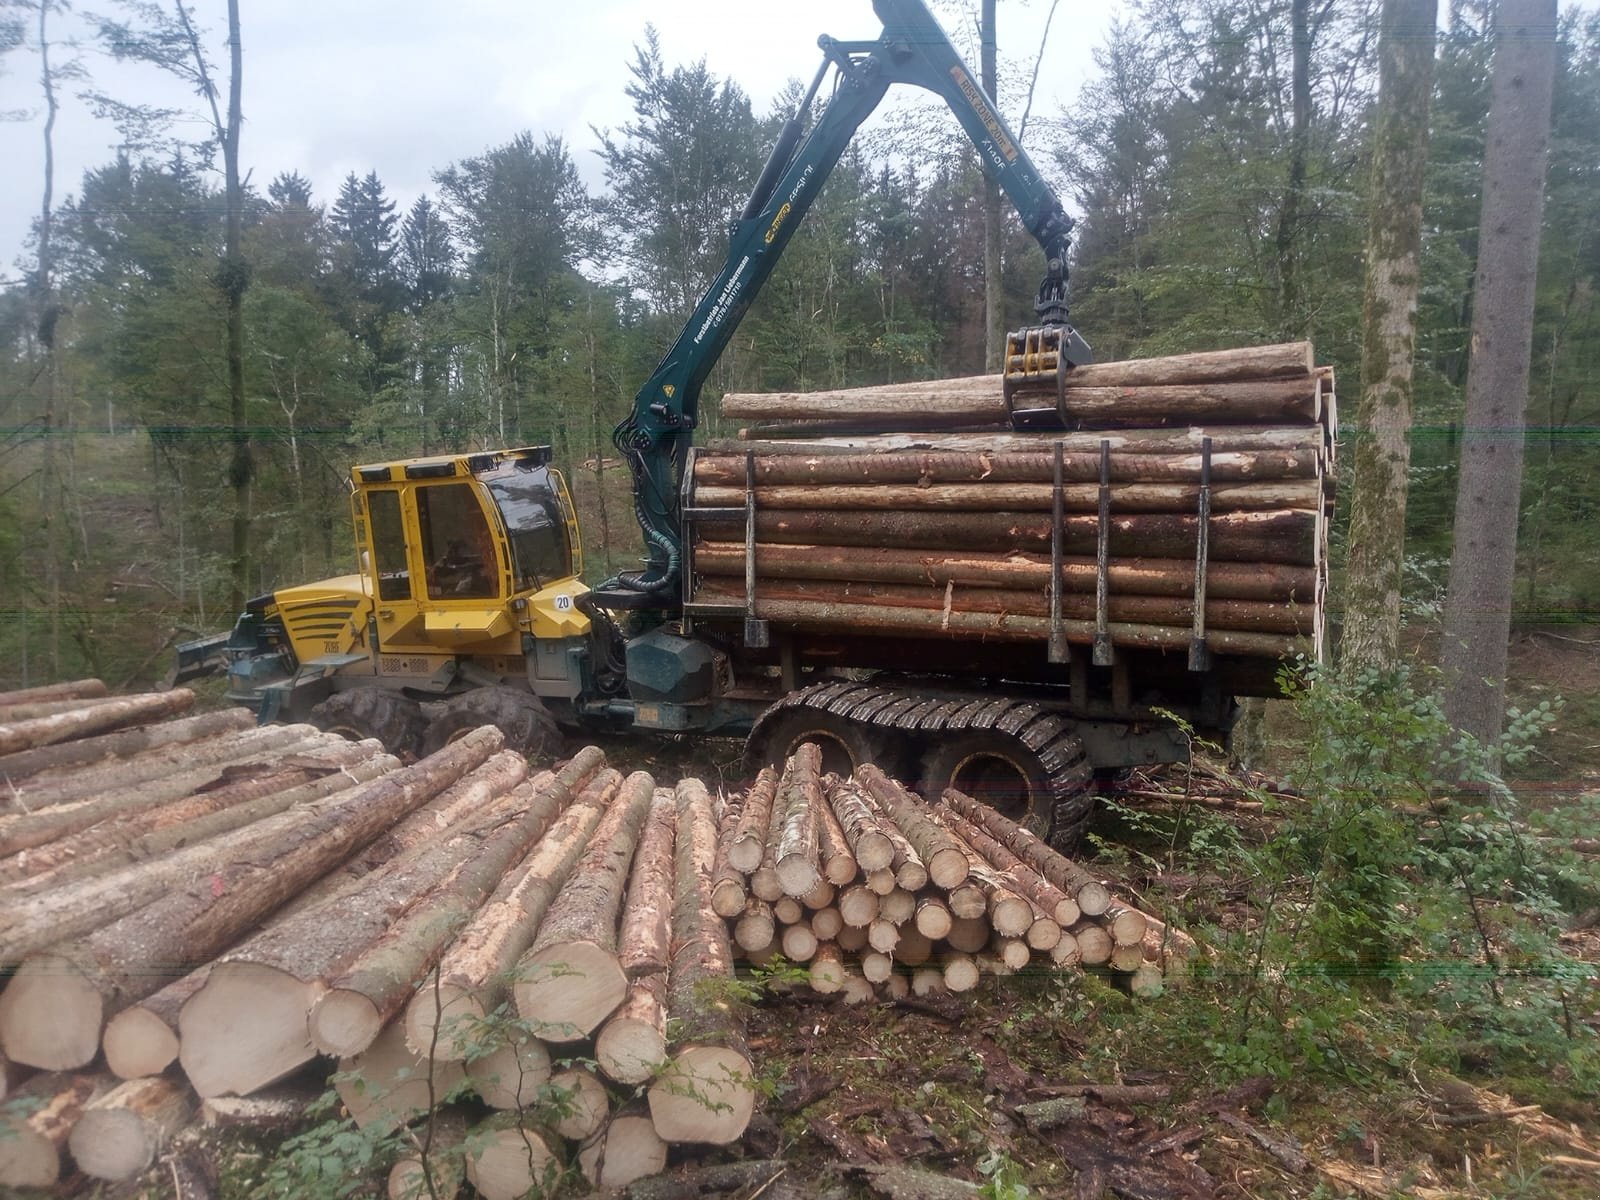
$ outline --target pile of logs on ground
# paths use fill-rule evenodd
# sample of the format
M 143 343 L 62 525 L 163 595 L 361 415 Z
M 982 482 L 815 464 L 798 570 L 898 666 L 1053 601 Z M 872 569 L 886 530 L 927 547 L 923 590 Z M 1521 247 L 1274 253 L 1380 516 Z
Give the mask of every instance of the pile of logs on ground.
M 812 393 L 728 394 L 723 415 L 762 422 L 743 431 L 744 441 L 713 442 L 694 455 L 690 499 L 693 604 L 709 612 L 741 610 L 792 631 L 889 637 L 958 637 L 1047 644 L 1094 646 L 1097 665 L 1108 665 L 1115 648 L 1187 652 L 1200 670 L 1211 654 L 1259 661 L 1321 651 L 1336 419 L 1332 373 L 1315 367 L 1308 343 L 1072 367 L 1059 393 L 1066 430 L 1013 432 L 998 375 Z
M 756 962 L 782 954 L 809 970 L 813 988 L 857 1000 L 915 990 L 972 988 L 981 971 L 1096 961 L 1125 972 L 1134 991 L 1153 991 L 1193 944 L 1111 898 L 1087 874 L 985 808 L 953 793 L 932 810 L 871 767 L 850 782 L 822 778 L 814 745 L 728 802 L 692 778 L 661 788 L 643 771 L 624 778 L 594 746 L 537 771 L 485 726 L 409 767 L 372 742 L 351 743 L 300 724 L 258 729 L 244 710 L 191 715 L 188 691 L 109 699 L 95 682 L 0 698 L 0 838 L 0 1089 L 0 1190 L 55 1184 L 68 1158 L 92 1177 L 123 1181 L 148 1170 L 179 1130 L 288 1081 L 332 1082 L 355 1124 L 376 1134 L 419 1124 L 417 1150 L 392 1165 L 389 1195 L 453 1195 L 465 1179 L 486 1198 L 519 1196 L 571 1161 L 596 1185 L 618 1185 L 663 1168 L 671 1145 L 727 1145 L 743 1136 L 755 1098 L 730 933 Z
M 781 773 L 766 768 L 724 817 L 712 902 L 734 924 L 733 939 L 746 959 L 759 964 L 778 958 L 808 967 L 810 988 L 823 994 L 841 992 L 849 1002 L 974 989 L 983 974 L 1006 975 L 1034 966 L 1106 968 L 1137 996 L 1158 996 L 1168 976 L 1182 976 L 1197 947 L 1191 938 L 1113 897 L 1089 872 L 995 810 L 953 789 L 931 806 L 869 763 L 847 780 L 821 773 L 820 751 L 806 742 L 788 759 Z

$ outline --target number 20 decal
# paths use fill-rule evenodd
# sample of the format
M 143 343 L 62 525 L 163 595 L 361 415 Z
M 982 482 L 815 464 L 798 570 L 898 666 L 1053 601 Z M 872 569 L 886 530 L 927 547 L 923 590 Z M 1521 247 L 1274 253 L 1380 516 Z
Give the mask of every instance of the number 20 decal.
M 567 595 L 558 595 L 555 599 L 555 607 L 557 611 L 569 611 L 573 606 L 573 601 L 571 596 Z

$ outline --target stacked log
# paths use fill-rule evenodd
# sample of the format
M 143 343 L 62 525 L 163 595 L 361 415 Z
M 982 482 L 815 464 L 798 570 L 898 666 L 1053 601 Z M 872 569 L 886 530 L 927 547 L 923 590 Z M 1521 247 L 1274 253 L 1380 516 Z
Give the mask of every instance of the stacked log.
M 692 470 L 694 603 L 723 611 L 751 608 L 752 614 L 799 634 L 1066 642 L 1158 652 L 1204 651 L 1264 663 L 1322 651 L 1335 414 L 1331 371 L 1315 368 L 1308 343 L 1072 367 L 1060 394 L 1066 430 L 1012 433 L 998 375 L 807 394 L 728 394 L 723 413 L 764 423 L 739 442 L 713 442 L 698 452 Z M 1235 691 L 1273 687 L 1269 671 L 1239 671 Z M 1030 408 L 1043 383 L 1022 386 L 1013 403 Z M 973 432 L 913 434 L 955 425 Z M 1052 373 L 1047 407 L 1057 407 Z
M 1116 902 L 1100 881 L 1017 824 L 957 791 L 947 792 L 941 804 L 930 806 L 872 764 L 863 764 L 849 780 L 822 774 L 814 745 L 802 744 L 775 780 L 759 779 L 746 799 L 746 811 L 770 792 L 789 801 L 784 823 L 768 822 L 769 837 L 802 860 L 794 831 L 810 825 L 836 828 L 852 856 L 853 876 L 823 883 L 832 890 L 827 903 L 810 906 L 788 895 L 769 903 L 753 895 L 730 924 L 733 941 L 748 960 L 764 963 L 776 955 L 807 968 L 813 991 L 861 1000 L 911 991 L 971 991 L 985 973 L 1006 974 L 1026 968 L 1103 967 L 1137 995 L 1157 995 L 1169 977 L 1180 976 L 1196 949 L 1192 940 L 1126 903 Z M 753 862 L 758 858 L 748 839 L 751 822 L 727 826 L 719 862 Z M 808 820 L 796 808 L 804 802 L 817 808 Z

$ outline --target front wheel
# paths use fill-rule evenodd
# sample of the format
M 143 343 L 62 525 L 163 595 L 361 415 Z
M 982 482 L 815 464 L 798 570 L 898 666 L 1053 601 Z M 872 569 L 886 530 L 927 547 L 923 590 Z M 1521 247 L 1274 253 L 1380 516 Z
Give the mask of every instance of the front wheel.
M 533 759 L 555 757 L 562 745 L 562 735 L 554 720 L 538 697 L 529 692 L 502 686 L 488 686 L 462 693 L 447 700 L 443 714 L 430 724 L 423 740 L 424 753 L 432 754 L 472 730 L 485 725 L 496 726 L 505 737 L 505 747 Z
M 380 741 L 389 752 L 396 755 L 418 754 L 424 721 L 420 705 L 401 693 L 373 686 L 362 686 L 335 693 L 314 707 L 310 715 L 311 722 L 319 728 L 355 740 L 374 738 Z

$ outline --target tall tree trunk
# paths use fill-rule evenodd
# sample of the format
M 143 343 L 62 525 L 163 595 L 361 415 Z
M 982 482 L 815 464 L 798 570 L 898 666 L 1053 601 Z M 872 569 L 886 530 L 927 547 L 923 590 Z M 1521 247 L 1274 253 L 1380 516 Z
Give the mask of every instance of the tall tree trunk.
M 985 371 L 995 372 L 1001 369 L 1005 335 L 1001 245 L 1003 228 L 1000 187 L 997 178 L 985 168 L 983 178 L 984 274 L 985 288 Z M 998 109 L 996 13 L 996 0 L 983 0 L 981 22 L 981 56 L 980 69 L 983 87 Z
M 59 106 L 51 62 L 48 23 L 54 0 L 39 0 L 38 25 L 40 80 L 47 110 L 43 131 L 43 192 L 38 230 L 38 251 L 35 283 L 38 309 L 37 337 L 43 354 L 43 452 L 40 467 L 42 503 L 42 546 L 44 558 L 44 587 L 49 619 L 49 669 L 51 678 L 60 676 L 61 552 L 56 528 L 63 500 L 60 484 L 58 386 L 59 380 L 56 329 L 61 310 L 55 298 L 53 274 L 53 203 L 54 127 Z M 28 634 L 24 625 L 24 644 Z
M 1300 291 L 1297 257 L 1300 214 L 1306 182 L 1312 102 L 1310 79 L 1310 57 L 1313 39 L 1310 10 L 1312 0 L 1290 0 L 1292 58 L 1291 79 L 1292 115 L 1288 180 L 1276 232 L 1276 247 L 1279 277 L 1279 329 L 1285 338 L 1298 337 L 1305 324 Z
M 245 413 L 243 363 L 243 297 L 250 277 L 242 250 L 243 189 L 240 175 L 239 144 L 241 122 L 242 54 L 238 0 L 228 0 L 230 68 L 229 101 L 223 145 L 227 212 L 224 259 L 219 279 L 227 301 L 227 362 L 233 451 L 228 478 L 233 491 L 230 604 L 233 612 L 241 611 L 250 589 L 250 492 L 254 469 L 250 432 Z
M 1446 713 L 1456 727 L 1487 744 L 1499 738 L 1504 718 L 1505 682 L 1531 354 L 1532 327 L 1557 44 L 1556 0 L 1503 0 L 1499 8 L 1484 163 L 1482 212 L 1453 550 L 1446 603 L 1443 655 Z
M 1422 201 L 1438 0 L 1384 0 L 1380 41 L 1380 84 L 1367 256 L 1363 325 L 1362 395 L 1359 409 L 1342 656 L 1354 666 L 1390 667 L 1397 658 L 1411 427 L 1421 241 Z

